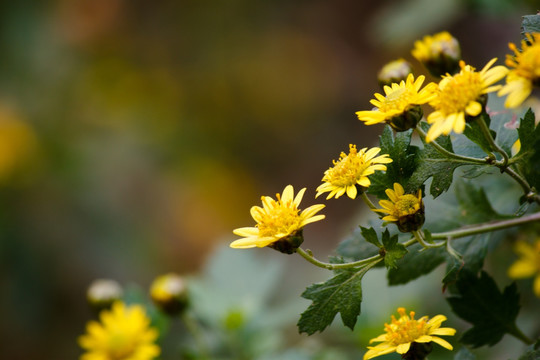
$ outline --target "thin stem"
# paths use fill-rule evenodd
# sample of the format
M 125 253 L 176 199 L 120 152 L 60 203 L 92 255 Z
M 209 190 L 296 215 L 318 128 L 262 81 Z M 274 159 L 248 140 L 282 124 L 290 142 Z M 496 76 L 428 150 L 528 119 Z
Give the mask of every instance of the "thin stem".
M 341 269 L 356 267 L 364 266 L 369 264 L 375 261 L 382 259 L 381 255 L 377 255 L 358 261 L 348 263 L 338 264 L 327 263 L 316 259 L 309 250 L 306 251 L 299 247 L 296 251 L 297 253 L 309 262 L 316 266 L 330 270 Z
M 439 247 L 445 245 L 445 242 L 441 242 L 436 244 L 431 244 L 427 242 L 426 241 L 424 236 L 421 230 L 413 230 L 415 231 L 411 231 L 417 241 L 425 248 L 432 248 Z
M 509 158 L 508 154 L 496 143 L 485 120 L 485 116 L 490 116 L 484 113 L 476 119 L 476 121 L 480 127 L 481 130 L 485 138 L 488 142 L 492 150 L 497 151 L 503 158 L 502 163 L 497 165 L 502 169 L 506 168 Z
M 489 163 L 484 159 L 475 158 L 456 154 L 444 148 L 435 141 L 432 141 L 428 143 L 431 145 L 438 151 L 443 155 L 449 158 L 458 160 L 462 162 L 473 164 L 487 165 Z M 425 140 L 426 134 L 420 126 L 417 126 L 415 129 L 421 137 Z
M 364 201 L 371 210 L 376 209 L 376 207 L 366 194 L 364 191 L 362 191 L 361 196 Z
M 524 179 L 515 171 L 512 168 L 508 167 L 504 169 L 505 174 L 506 173 L 514 179 L 523 189 L 528 201 L 534 201 L 540 204 L 540 197 L 530 186 L 525 179 Z
M 521 225 L 526 223 L 540 220 L 540 212 L 518 218 L 485 223 L 467 227 L 451 231 L 439 233 L 433 233 L 432 236 L 433 239 L 440 239 L 457 238 L 464 237 L 476 234 L 499 230 L 515 226 Z
M 200 353 L 200 358 L 203 360 L 209 360 L 211 359 L 209 355 L 209 350 L 206 343 L 203 338 L 203 333 L 202 333 L 199 325 L 195 319 L 191 315 L 185 312 L 181 316 L 181 318 L 188 331 L 192 336 L 196 343 Z
M 514 324 L 514 325 L 510 332 L 509 333 L 526 344 L 529 345 L 531 345 L 535 342 L 529 338 Z

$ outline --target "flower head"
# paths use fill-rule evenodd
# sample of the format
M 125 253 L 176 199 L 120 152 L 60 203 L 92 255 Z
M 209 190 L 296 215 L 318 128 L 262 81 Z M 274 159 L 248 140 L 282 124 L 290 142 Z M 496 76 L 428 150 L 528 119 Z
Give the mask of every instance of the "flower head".
M 370 343 L 377 342 L 382 342 L 375 346 L 369 347 L 363 358 L 365 360 L 394 352 L 401 354 L 406 354 L 414 343 L 427 343 L 434 342 L 449 350 L 453 349 L 452 345 L 437 335 L 446 335 L 453 336 L 457 330 L 450 328 L 440 328 L 441 323 L 447 319 L 442 315 L 437 315 L 430 319 L 426 316 L 424 316 L 418 320 L 414 319 L 415 313 L 411 311 L 408 316 L 404 308 L 400 307 L 397 310 L 401 318 L 397 319 L 392 314 L 391 319 L 391 323 L 384 325 L 386 333 L 370 340 Z
M 110 279 L 95 279 L 90 285 L 87 290 L 87 299 L 89 304 L 95 309 L 100 311 L 104 309 L 109 308 L 113 303 L 121 298 L 123 294 L 123 290 L 121 286 L 117 281 Z
M 514 55 L 507 55 L 506 61 L 506 65 L 512 68 L 508 73 L 504 87 L 498 93 L 499 96 L 508 95 L 504 105 L 508 108 L 514 108 L 519 106 L 530 94 L 534 85 L 540 86 L 540 33 L 526 33 L 526 40 L 522 40 L 521 45 L 522 49 L 521 53 L 517 48 L 516 45 L 510 42 L 509 47 L 514 53 Z
M 369 176 L 378 170 L 386 170 L 386 166 L 382 164 L 392 163 L 392 159 L 386 154 L 375 156 L 382 150 L 376 147 L 368 150 L 364 148 L 358 151 L 355 145 L 349 144 L 349 154 L 341 153 L 338 161 L 333 161 L 334 167 L 330 168 L 326 170 L 322 179 L 323 183 L 317 189 L 316 198 L 323 193 L 328 192 L 327 200 L 333 197 L 338 198 L 345 193 L 352 199 L 356 198 L 358 192 L 357 185 L 361 187 L 361 190 L 370 186 Z
M 87 325 L 87 333 L 78 338 L 78 342 L 87 352 L 81 356 L 81 360 L 148 360 L 156 358 L 160 353 L 160 348 L 154 342 L 158 336 L 158 331 L 150 327 L 150 319 L 146 316 L 144 308 L 139 305 L 126 306 L 123 302 L 117 301 L 112 306 L 111 310 L 103 310 L 100 314 L 100 322 L 90 321 Z
M 382 87 L 390 85 L 393 83 L 398 83 L 403 80 L 406 80 L 407 76 L 412 73 L 412 68 L 409 62 L 401 58 L 390 62 L 384 65 L 379 72 L 377 77 L 380 85 Z
M 494 58 L 479 72 L 469 65 L 465 65 L 465 62 L 460 62 L 461 70 L 458 74 L 452 76 L 448 75 L 441 80 L 437 89 L 435 89 L 435 97 L 429 104 L 436 110 L 427 116 L 428 123 L 432 125 L 429 130 L 426 137 L 426 141 L 430 142 L 437 138 L 441 134 L 448 135 L 452 130 L 457 133 L 461 133 L 465 130 L 466 116 L 475 117 L 481 114 L 484 108 L 487 99 L 485 94 L 498 90 L 501 86 L 491 86 L 506 75 L 508 69 L 502 65 L 489 69 L 497 59 Z
M 433 76 L 438 77 L 447 73 L 454 74 L 459 68 L 458 64 L 461 58 L 461 53 L 459 43 L 451 34 L 445 31 L 432 35 L 427 35 L 421 40 L 415 41 L 412 55 L 420 62 L 424 65 Z
M 416 195 L 412 194 L 405 194 L 404 188 L 398 183 L 394 183 L 393 189 L 384 190 L 390 200 L 380 200 L 379 204 L 383 209 L 374 209 L 373 211 L 388 214 L 382 218 L 382 220 L 395 223 L 400 231 L 407 232 L 418 230 L 423 224 L 425 219 L 424 212 L 424 206 L 420 189 Z
M 280 251 L 287 253 L 292 253 L 296 250 L 303 240 L 301 231 L 305 225 L 324 219 L 325 215 L 314 215 L 326 206 L 321 204 L 311 206 L 300 212 L 298 207 L 302 199 L 305 189 L 300 190 L 295 198 L 293 187 L 288 184 L 281 195 L 276 193 L 276 200 L 266 196 L 261 197 L 263 207 L 255 206 L 251 207 L 251 214 L 253 218 L 257 223 L 255 227 L 247 227 L 235 229 L 233 233 L 244 238 L 236 240 L 229 245 L 233 248 L 241 248 L 263 247 L 268 246 Z
M 173 273 L 169 273 L 157 277 L 152 283 L 150 289 L 150 294 L 151 298 L 156 305 L 166 313 L 172 315 L 177 314 L 186 308 L 188 302 L 186 282 L 185 282 L 184 278 L 177 274 Z
M 419 76 L 415 81 L 413 74 L 408 74 L 406 81 L 401 80 L 400 84 L 394 83 L 390 86 L 384 86 L 385 96 L 376 92 L 374 95 L 376 99 L 370 101 L 376 108 L 370 111 L 360 111 L 356 112 L 358 119 L 364 121 L 366 125 L 371 125 L 384 122 L 389 124 L 398 131 L 403 131 L 416 126 L 416 124 L 421 118 L 423 114 L 419 105 L 429 102 L 433 97 L 432 91 L 436 84 L 430 84 L 420 91 L 420 89 L 425 79 L 425 76 Z
M 540 297 L 540 238 L 538 238 L 533 245 L 521 239 L 515 243 L 514 251 L 521 257 L 515 262 L 514 262 L 508 270 L 508 276 L 515 279 L 535 276 L 533 287 L 534 292 L 537 297 Z

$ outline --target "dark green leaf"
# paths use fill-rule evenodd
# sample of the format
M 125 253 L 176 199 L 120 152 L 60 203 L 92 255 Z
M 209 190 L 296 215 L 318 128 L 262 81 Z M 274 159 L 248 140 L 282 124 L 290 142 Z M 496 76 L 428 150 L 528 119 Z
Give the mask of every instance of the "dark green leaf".
M 540 189 L 540 126 L 535 126 L 535 114 L 529 109 L 520 123 L 518 130 L 521 148 L 518 154 L 515 156 L 519 158 L 518 164 L 520 168 L 529 184 L 537 189 Z
M 454 360 L 476 360 L 476 356 L 472 353 L 465 347 L 462 347 L 456 354 L 454 357 Z
M 422 245 L 416 244 L 409 247 L 409 252 L 402 258 L 396 261 L 397 268 L 389 270 L 387 274 L 389 285 L 395 285 L 404 284 L 421 276 L 429 273 L 445 261 L 445 250 L 441 248 L 436 248 L 420 251 L 422 249 Z
M 339 244 L 336 250 L 337 254 L 345 258 L 355 261 L 361 260 L 378 254 L 379 251 L 378 246 L 376 249 L 373 245 L 366 241 L 364 237 L 362 236 L 360 228 L 354 230 L 352 235 L 348 237 Z
M 376 232 L 373 227 L 367 228 L 360 226 L 362 236 L 363 236 L 366 241 L 380 248 L 382 247 L 382 245 L 379 240 Z
M 341 313 L 341 317 L 345 326 L 353 330 L 361 310 L 362 293 L 361 282 L 363 275 L 373 266 L 367 266 L 360 269 L 350 269 L 337 271 L 335 276 L 324 283 L 314 284 L 308 287 L 301 296 L 314 302 L 303 312 L 298 322 L 299 331 L 311 335 L 317 331 L 322 332 L 327 326 L 331 324 L 337 313 Z
M 447 299 L 454 312 L 463 319 L 473 324 L 472 328 L 465 332 L 460 341 L 475 348 L 484 345 L 493 345 L 500 341 L 504 334 L 509 333 L 514 333 L 516 328 L 515 321 L 520 307 L 516 284 L 514 283 L 505 288 L 502 294 L 493 279 L 484 271 L 478 278 L 474 273 L 462 271 L 456 284 L 459 295 L 450 297 Z
M 435 198 L 448 189 L 452 183 L 454 170 L 458 167 L 465 164 L 449 159 L 443 155 L 436 149 L 432 145 L 428 144 L 423 140 L 424 148 L 419 151 L 418 160 L 418 165 L 405 188 L 406 192 L 413 192 L 422 186 L 427 179 L 433 178 L 430 189 L 430 194 Z M 449 136 L 439 136 L 436 140 L 438 144 L 448 151 L 453 152 L 452 145 Z M 426 129 L 430 126 L 424 123 L 418 125 Z
M 484 136 L 480 126 L 476 120 L 466 124 L 466 127 L 463 133 L 464 135 L 476 144 L 487 154 L 491 152 L 491 147 L 489 143 Z M 485 116 L 486 122 L 489 128 L 490 118 L 487 116 Z M 492 136 L 496 136 L 495 132 L 492 130 Z
M 394 135 L 393 131 L 389 125 L 386 125 L 380 138 L 381 154 L 388 154 L 393 161 L 392 163 L 386 164 L 387 168 L 386 172 L 377 172 L 370 176 L 371 184 L 368 189 L 368 193 L 375 195 L 380 198 L 386 198 L 385 190 L 389 188 L 393 188 L 393 184 L 397 182 L 401 184 L 405 184 L 413 172 L 416 166 L 415 161 L 418 148 L 410 145 L 413 129 L 403 132 L 399 132 Z
M 459 204 L 460 212 L 460 216 L 463 220 L 464 224 L 478 223 L 488 221 L 513 217 L 499 214 L 494 210 L 489 201 L 483 188 L 475 185 L 471 182 L 465 181 L 460 179 L 455 182 L 455 187 L 454 191 Z
M 522 34 L 527 33 L 540 32 L 540 15 L 536 14 L 537 15 L 527 15 L 523 16 L 522 25 Z
M 531 350 L 521 356 L 518 360 L 536 360 L 540 359 L 540 350 Z
M 382 240 L 385 252 L 384 257 L 385 266 L 388 268 L 397 268 L 396 261 L 404 257 L 407 252 L 408 252 L 404 245 L 398 242 L 398 235 L 391 236 L 387 228 L 386 231 L 383 233 Z

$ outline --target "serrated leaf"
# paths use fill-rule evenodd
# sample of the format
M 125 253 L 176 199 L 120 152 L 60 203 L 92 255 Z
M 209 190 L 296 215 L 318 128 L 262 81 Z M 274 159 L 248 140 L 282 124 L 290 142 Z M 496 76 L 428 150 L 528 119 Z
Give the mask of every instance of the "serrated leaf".
M 478 223 L 488 221 L 513 217 L 514 216 L 503 215 L 496 212 L 491 205 L 483 188 L 475 185 L 473 183 L 459 179 L 455 183 L 455 187 L 454 192 L 458 201 L 460 210 L 460 216 L 465 224 Z
M 361 260 L 378 254 L 379 250 L 378 248 L 373 247 L 373 245 L 366 241 L 364 237 L 362 236 L 360 228 L 356 228 L 353 232 L 352 235 L 343 240 L 338 246 L 336 250 L 337 254 L 345 258 L 355 261 Z
M 350 269 L 337 271 L 334 277 L 323 283 L 314 284 L 308 287 L 301 296 L 314 302 L 302 313 L 297 325 L 301 334 L 304 332 L 311 335 L 318 331 L 321 332 L 331 323 L 339 311 L 344 325 L 353 330 L 361 310 L 362 292 L 361 281 L 365 273 L 375 264 L 371 264 L 360 269 Z
M 484 136 L 480 126 L 477 121 L 473 121 L 467 123 L 463 134 L 472 141 L 476 144 L 487 154 L 491 152 L 491 147 L 489 143 Z M 490 120 L 489 116 L 485 116 L 486 123 L 489 128 Z M 495 132 L 491 130 L 492 135 L 495 139 L 496 134 Z
M 380 242 L 378 238 L 377 234 L 373 227 L 369 228 L 367 228 L 360 226 L 361 233 L 365 240 L 379 248 L 383 246 Z
M 418 165 L 412 175 L 406 187 L 405 188 L 406 192 L 412 192 L 419 188 L 428 178 L 433 178 L 430 189 L 430 194 L 435 198 L 448 189 L 452 183 L 454 170 L 458 167 L 465 164 L 448 158 L 431 145 L 422 140 L 424 144 L 424 148 L 419 151 L 417 161 Z M 439 136 L 436 141 L 440 145 L 448 151 L 453 152 L 452 145 L 449 136 Z M 425 123 L 418 124 L 425 130 L 430 126 Z
M 521 149 L 516 156 L 519 160 L 518 162 L 520 169 L 531 186 L 540 189 L 540 126 L 535 126 L 535 116 L 531 109 L 529 108 L 519 125 L 518 132 L 521 145 Z
M 519 297 L 516 284 L 514 283 L 506 287 L 501 294 L 494 280 L 485 272 L 481 272 L 480 278 L 470 272 L 462 272 L 456 284 L 459 295 L 450 297 L 447 299 L 454 313 L 460 317 L 473 325 L 473 327 L 464 333 L 460 341 L 475 348 L 485 345 L 493 345 L 500 341 L 503 336 L 507 333 L 514 334 L 516 329 L 515 322 L 520 307 L 519 302 Z
M 392 163 L 386 164 L 387 169 L 386 172 L 377 172 L 370 176 L 371 184 L 367 192 L 381 198 L 386 198 L 385 190 L 389 188 L 393 188 L 393 184 L 397 182 L 401 184 L 405 184 L 413 172 L 416 166 L 416 156 L 419 149 L 415 146 L 410 145 L 413 129 L 403 132 L 397 132 L 394 137 L 394 133 L 390 126 L 386 125 L 383 132 L 379 138 L 380 142 L 381 154 L 388 154 L 393 161 Z
M 408 251 L 403 244 L 398 243 L 398 235 L 391 236 L 387 228 L 382 237 L 382 241 L 385 253 L 384 256 L 384 263 L 387 268 L 397 268 L 396 261 L 403 258 Z
M 540 15 L 536 14 L 537 15 L 527 15 L 523 16 L 522 25 L 522 34 L 527 33 L 540 32 Z
M 402 258 L 396 261 L 397 268 L 388 270 L 387 276 L 389 285 L 398 285 L 407 283 L 421 276 L 429 273 L 445 261 L 445 250 L 441 248 L 435 248 L 423 251 L 419 251 L 423 249 L 421 245 L 416 244 L 409 247 L 409 252 Z

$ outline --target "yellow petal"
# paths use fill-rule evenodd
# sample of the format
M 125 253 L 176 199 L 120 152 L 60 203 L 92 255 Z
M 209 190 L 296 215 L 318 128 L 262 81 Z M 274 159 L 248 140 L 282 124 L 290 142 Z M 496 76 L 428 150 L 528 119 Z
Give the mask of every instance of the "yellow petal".
M 450 343 L 443 339 L 435 336 L 432 336 L 432 341 L 449 350 L 452 350 L 453 348 L 453 347 Z

